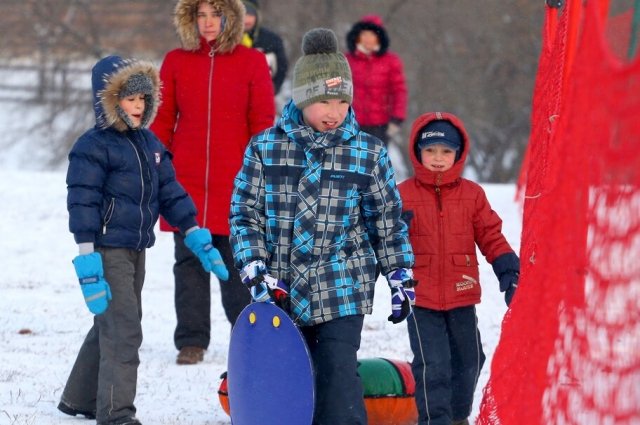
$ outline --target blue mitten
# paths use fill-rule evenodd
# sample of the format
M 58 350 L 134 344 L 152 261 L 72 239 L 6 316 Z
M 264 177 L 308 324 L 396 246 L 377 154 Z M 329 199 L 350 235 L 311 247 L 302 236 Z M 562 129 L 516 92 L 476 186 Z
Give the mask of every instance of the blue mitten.
M 406 319 L 412 312 L 412 306 L 415 305 L 415 287 L 419 283 L 413 279 L 413 273 L 411 269 L 400 268 L 390 273 L 386 276 L 391 290 L 392 313 L 387 319 L 395 324 L 399 323 Z
M 98 315 L 104 313 L 108 307 L 109 302 L 112 298 L 109 285 L 104 278 L 103 266 L 101 256 L 97 251 L 89 254 L 80 255 L 74 258 L 73 263 L 78 277 L 85 301 L 91 313 Z
M 276 278 L 267 273 L 266 265 L 260 260 L 255 260 L 244 267 L 240 273 L 243 283 L 249 287 L 251 295 L 254 301 L 259 302 L 266 302 L 275 303 L 288 312 L 289 295 L 287 286 L 283 281 Z
M 507 253 L 499 256 L 493 261 L 492 266 L 495 274 L 499 281 L 499 287 L 501 292 L 505 292 L 505 301 L 508 307 L 509 306 L 515 294 L 518 284 L 520 267 L 520 263 L 519 259 L 515 253 Z
M 206 272 L 212 272 L 221 280 L 225 281 L 229 279 L 229 274 L 218 250 L 213 247 L 211 234 L 209 230 L 204 228 L 200 228 L 191 232 L 186 236 L 184 241 L 186 246 L 198 257 Z

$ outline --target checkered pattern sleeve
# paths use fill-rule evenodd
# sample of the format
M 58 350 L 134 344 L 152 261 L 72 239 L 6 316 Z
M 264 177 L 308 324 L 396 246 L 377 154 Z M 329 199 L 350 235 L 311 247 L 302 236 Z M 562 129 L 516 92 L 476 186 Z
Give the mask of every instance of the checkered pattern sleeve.
M 402 209 L 402 204 L 395 180 L 394 172 L 389 159 L 387 150 L 383 148 L 370 178 L 368 188 L 363 194 L 362 211 L 368 233 L 384 275 L 398 268 L 412 268 L 414 263 L 414 257 L 408 234 L 408 226 L 401 217 Z
M 239 269 L 254 260 L 264 260 L 268 258 L 264 240 L 265 231 L 264 186 L 263 164 L 254 144 L 250 142 L 245 152 L 243 164 L 234 181 L 234 189 L 231 200 L 230 221 L 230 240 L 233 252 L 236 268 Z

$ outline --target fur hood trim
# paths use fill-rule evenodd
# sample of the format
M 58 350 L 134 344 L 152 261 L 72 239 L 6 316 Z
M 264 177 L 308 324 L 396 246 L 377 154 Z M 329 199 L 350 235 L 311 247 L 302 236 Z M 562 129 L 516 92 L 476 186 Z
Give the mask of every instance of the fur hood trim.
M 364 17 L 359 21 L 354 24 L 347 34 L 346 37 L 348 51 L 353 54 L 356 52 L 358 38 L 361 32 L 365 30 L 373 31 L 378 37 L 380 45 L 380 50 L 374 54 L 377 56 L 381 56 L 387 52 L 389 48 L 390 42 L 388 34 L 382 23 L 382 19 L 375 15 L 369 15 Z
M 196 51 L 200 49 L 203 38 L 200 36 L 197 25 L 196 16 L 198 7 L 201 2 L 205 1 L 215 9 L 221 11 L 225 18 L 225 25 L 222 32 L 215 42 L 215 51 L 221 53 L 227 53 L 231 51 L 241 42 L 244 30 L 244 23 L 245 7 L 241 0 L 178 0 L 174 12 L 174 25 L 181 42 L 183 49 L 190 51 Z
M 160 102 L 160 78 L 156 67 L 151 62 L 133 59 L 123 59 L 117 56 L 105 57 L 95 65 L 93 70 L 92 81 L 94 96 L 94 109 L 96 116 L 96 126 L 103 129 L 111 127 L 122 132 L 128 130 L 129 126 L 118 112 L 119 104 L 119 94 L 132 75 L 141 74 L 149 79 L 152 85 L 152 93 L 145 95 L 145 111 L 139 128 L 146 128 L 152 122 L 156 115 Z

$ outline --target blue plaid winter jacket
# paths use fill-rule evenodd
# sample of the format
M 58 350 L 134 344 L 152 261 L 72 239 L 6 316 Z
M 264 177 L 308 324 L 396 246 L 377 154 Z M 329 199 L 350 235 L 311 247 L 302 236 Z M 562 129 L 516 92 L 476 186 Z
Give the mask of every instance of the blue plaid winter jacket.
M 299 325 L 313 325 L 344 316 L 371 313 L 376 279 L 376 262 L 380 263 L 382 273 L 386 274 L 398 268 L 412 268 L 414 261 L 406 224 L 401 218 L 402 205 L 386 148 L 379 139 L 360 131 L 351 109 L 343 124 L 336 130 L 320 133 L 303 123 L 300 111 L 289 101 L 276 126 L 254 135 L 246 150 L 242 168 L 236 176 L 230 214 L 231 240 L 236 265 L 239 269 L 254 260 L 264 260 L 270 274 L 285 281 L 290 287 L 292 317 Z M 315 220 L 311 228 L 303 222 L 295 223 L 296 213 L 310 206 L 300 179 L 309 165 L 309 150 L 315 150 L 315 158 L 321 158 L 319 189 L 314 204 Z M 312 242 L 311 251 L 301 260 L 290 255 L 297 243 L 308 236 Z

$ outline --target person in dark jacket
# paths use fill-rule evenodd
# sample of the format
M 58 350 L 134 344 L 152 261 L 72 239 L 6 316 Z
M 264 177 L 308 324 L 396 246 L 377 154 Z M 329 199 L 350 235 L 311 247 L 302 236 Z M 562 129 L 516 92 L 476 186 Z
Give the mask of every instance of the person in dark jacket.
M 391 139 L 399 136 L 400 128 L 406 117 L 407 101 L 408 96 L 402 60 L 397 54 L 389 50 L 390 40 L 381 18 L 375 15 L 366 15 L 354 24 L 347 34 L 346 39 L 348 51 L 345 55 L 350 65 L 353 75 L 354 92 L 353 107 L 362 130 L 376 136 L 386 143 Z
M 170 154 L 152 132 L 146 128 L 155 115 L 159 102 L 159 75 L 153 64 L 109 55 L 97 62 L 92 71 L 92 83 L 96 125 L 81 136 L 70 151 L 67 178 L 68 194 L 69 228 L 79 246 L 79 254 L 73 262 L 87 306 L 94 315 L 93 325 L 82 345 L 61 397 L 58 409 L 67 414 L 96 418 L 98 425 L 133 425 L 141 423 L 135 418 L 136 409 L 134 405 L 139 358 L 138 351 L 142 341 L 141 315 L 141 295 L 145 272 L 145 251 L 155 243 L 154 227 L 160 215 L 186 235 L 186 243 L 199 258 L 204 268 L 225 279 L 228 273 L 219 253 L 211 244 L 211 232 L 197 226 L 195 204 L 176 179 Z
M 415 396 L 419 414 L 419 425 L 457 425 L 468 424 L 476 384 L 485 359 L 478 329 L 475 305 L 480 302 L 481 290 L 476 245 L 492 266 L 499 281 L 500 290 L 505 293 L 505 302 L 509 305 L 516 291 L 520 265 L 519 260 L 501 231 L 502 221 L 490 205 L 482 188 L 477 184 L 460 176 L 472 144 L 461 120 L 451 113 L 431 112 L 422 115 L 413 122 L 409 142 L 411 159 L 416 175 L 399 185 L 404 215 L 410 217 L 409 234 L 416 258 L 414 272 L 421 285 L 416 288 L 416 306 L 408 325 L 410 344 L 414 355 L 412 369 L 416 384 Z
M 392 295 L 391 322 L 398 323 L 410 316 L 413 297 L 412 267 L 414 259 L 408 239 L 406 223 L 401 219 L 402 206 L 386 148 L 380 140 L 360 130 L 350 105 L 353 97 L 351 72 L 344 56 L 338 52 L 336 35 L 330 29 L 318 28 L 305 33 L 302 45 L 304 55 L 296 62 L 293 79 L 293 99 L 285 107 L 276 125 L 252 137 L 245 153 L 243 165 L 235 180 L 230 216 L 232 244 L 236 265 L 256 302 L 280 302 L 300 327 L 310 350 L 316 376 L 314 421 L 316 425 L 367 425 L 362 383 L 357 373 L 357 352 L 360 346 L 364 315 L 372 313 L 377 263 L 387 278 Z M 289 302 L 281 302 L 287 292 Z
M 281 37 L 271 30 L 262 25 L 262 17 L 260 12 L 258 0 L 243 0 L 246 10 L 244 22 L 244 34 L 242 44 L 248 47 L 252 47 L 264 53 L 268 63 L 270 70 L 274 88 L 274 93 L 277 95 L 280 91 L 288 70 L 288 61 L 283 42 Z
M 222 305 L 228 321 L 232 326 L 244 307 L 250 303 L 251 297 L 234 266 L 229 240 L 229 208 L 234 178 L 242 164 L 243 152 L 251 136 L 273 125 L 275 118 L 275 102 L 272 82 L 264 55 L 258 50 L 242 46 L 244 7 L 241 0 L 178 0 L 175 9 L 174 24 L 183 47 L 167 52 L 159 72 L 162 82 L 162 103 L 151 129 L 172 153 L 178 179 L 193 198 L 200 213 L 198 217 L 200 225 L 212 230 L 214 246 L 219 250 L 230 271 L 229 281 L 219 282 Z M 183 235 L 161 219 L 160 230 L 174 232 L 175 252 L 174 276 L 175 280 L 175 304 L 177 323 L 174 335 L 174 344 L 179 351 L 175 362 L 184 365 L 195 364 L 202 361 L 211 339 L 211 276 L 202 269 L 198 260 L 185 245 Z

